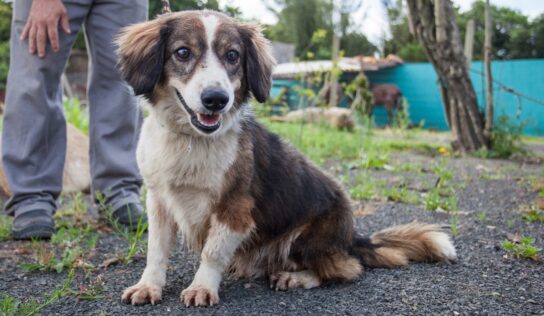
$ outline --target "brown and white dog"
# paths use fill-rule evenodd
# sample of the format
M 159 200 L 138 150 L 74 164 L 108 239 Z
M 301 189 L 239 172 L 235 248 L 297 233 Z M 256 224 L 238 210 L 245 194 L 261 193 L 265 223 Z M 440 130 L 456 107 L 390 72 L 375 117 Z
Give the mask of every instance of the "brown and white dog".
M 298 287 L 311 288 L 329 281 L 350 281 L 360 276 L 364 266 L 379 267 L 402 267 L 410 261 L 448 261 L 456 259 L 456 252 L 448 236 L 435 225 L 409 224 L 384 230 L 365 238 L 355 233 L 350 202 L 338 184 L 277 136 L 265 130 L 255 119 L 247 101 L 252 94 L 260 103 L 268 98 L 274 61 L 270 53 L 269 44 L 257 26 L 240 23 L 220 13 L 209 11 L 187 11 L 160 16 L 155 20 L 127 27 L 118 38 L 121 73 L 137 94 L 146 96 L 151 104 L 150 113 L 143 126 L 138 151 L 138 161 L 147 189 L 147 208 L 149 223 L 147 265 L 139 282 L 125 290 L 122 297 L 124 302 L 134 304 L 155 303 L 161 299 L 169 255 L 177 232 L 181 234 L 186 245 L 201 255 L 201 261 L 193 281 L 180 295 L 185 306 L 207 306 L 219 303 L 218 290 L 224 272 L 236 277 L 269 277 L 272 288 L 282 290 Z

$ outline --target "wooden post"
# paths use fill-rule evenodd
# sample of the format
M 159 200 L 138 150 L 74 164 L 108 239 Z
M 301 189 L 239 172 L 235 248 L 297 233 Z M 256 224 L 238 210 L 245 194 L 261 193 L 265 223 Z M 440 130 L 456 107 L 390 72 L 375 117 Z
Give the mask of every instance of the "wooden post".
M 491 45 L 492 30 L 491 11 L 489 0 L 486 0 L 485 13 L 485 50 L 484 61 L 486 70 L 487 92 L 487 102 L 485 124 L 484 134 L 487 139 L 488 143 L 489 143 L 491 135 L 493 128 L 494 104 L 493 95 L 493 87 L 491 69 L 492 48 Z
M 339 57 L 341 30 L 340 25 L 342 20 L 342 16 L 335 6 L 333 0 L 331 2 L 333 8 L 332 13 L 333 29 L 332 56 L 332 65 L 330 81 L 329 98 L 328 107 L 335 107 L 338 105 L 337 102 L 338 97 L 337 94 L 336 87 L 338 83 L 337 71 L 338 55 Z
M 470 68 L 473 56 L 473 52 L 475 29 L 475 23 L 473 19 L 470 19 L 467 24 L 465 36 L 464 53 L 467 60 L 467 68 L 470 73 Z
M 333 35 L 332 58 L 331 80 L 330 85 L 329 102 L 328 107 L 337 107 L 337 98 L 338 98 L 336 89 L 338 82 L 338 78 L 336 73 L 337 71 L 337 65 L 339 52 L 340 42 L 340 38 L 333 29 Z

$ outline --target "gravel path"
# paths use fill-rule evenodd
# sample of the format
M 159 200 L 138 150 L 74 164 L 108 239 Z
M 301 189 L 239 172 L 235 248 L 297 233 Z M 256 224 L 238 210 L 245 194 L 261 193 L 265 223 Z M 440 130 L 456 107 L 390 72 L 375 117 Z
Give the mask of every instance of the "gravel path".
M 450 165 L 455 175 L 455 182 L 459 187 L 459 233 L 454 239 L 460 259 L 456 264 L 415 264 L 399 269 L 368 269 L 360 279 L 353 283 L 328 285 L 317 289 L 276 292 L 270 290 L 266 281 L 228 280 L 222 284 L 220 291 L 221 302 L 216 308 L 184 308 L 179 301 L 180 291 L 189 284 L 196 269 L 197 261 L 195 256 L 180 250 L 174 254 L 168 272 L 168 283 L 163 293 L 163 300 L 159 305 L 134 307 L 120 303 L 120 296 L 123 289 L 137 281 L 145 264 L 143 256 L 136 257 L 134 262 L 127 265 L 115 265 L 87 273 L 77 272 L 74 278 L 74 286 L 80 283 L 87 287 L 98 278 L 104 280 L 102 299 L 76 299 L 76 295 L 67 296 L 41 310 L 42 315 L 198 315 L 380 315 L 436 314 L 461 315 L 544 315 L 544 271 L 542 262 L 513 258 L 500 247 L 501 242 L 516 233 L 531 236 L 536 239 L 535 245 L 544 249 L 544 223 L 528 223 L 521 218 L 519 210 L 539 198 L 538 194 L 523 180 L 543 176 L 542 165 L 525 165 L 513 162 L 462 158 L 450 160 Z M 0 292 L 24 301 L 28 297 L 40 298 L 66 279 L 66 274 L 25 272 L 17 266 L 29 260 L 28 243 L 7 241 L 0 243 Z M 396 224 L 410 222 L 414 220 L 444 224 L 450 223 L 450 214 L 426 211 L 419 206 L 389 202 L 379 203 L 372 214 L 356 218 L 357 227 L 364 232 L 371 232 Z M 96 266 L 127 245 L 124 241 L 110 233 L 103 233 L 98 240 L 96 251 L 87 258 Z M 430 157 L 402 154 L 392 158 L 397 161 L 428 164 Z M 384 175 L 384 171 L 373 171 L 376 175 L 391 179 L 399 175 L 394 173 Z M 421 179 L 434 177 L 427 172 Z

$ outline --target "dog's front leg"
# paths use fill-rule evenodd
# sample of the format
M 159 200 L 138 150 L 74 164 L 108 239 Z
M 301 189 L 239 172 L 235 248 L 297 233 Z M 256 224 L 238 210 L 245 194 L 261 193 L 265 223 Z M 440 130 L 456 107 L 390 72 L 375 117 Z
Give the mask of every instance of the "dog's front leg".
M 222 278 L 222 274 L 228 266 L 239 245 L 247 238 L 253 226 L 249 225 L 241 229 L 241 227 L 234 227 L 227 222 L 219 220 L 217 215 L 213 215 L 208 235 L 201 254 L 201 260 L 200 265 L 190 286 L 181 292 L 181 299 L 187 307 L 192 306 L 210 306 L 219 303 L 218 289 Z
M 123 302 L 137 305 L 149 303 L 154 304 L 161 300 L 162 288 L 165 285 L 167 265 L 176 230 L 176 226 L 175 222 L 169 215 L 151 191 L 148 191 L 146 203 L 148 216 L 148 246 L 146 267 L 139 282 L 125 290 L 122 296 Z

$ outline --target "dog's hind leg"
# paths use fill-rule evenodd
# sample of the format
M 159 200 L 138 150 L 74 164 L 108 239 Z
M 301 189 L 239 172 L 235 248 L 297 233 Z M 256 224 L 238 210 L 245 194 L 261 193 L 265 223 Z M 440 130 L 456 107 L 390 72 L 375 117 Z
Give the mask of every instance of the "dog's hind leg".
M 154 304 L 161 300 L 162 287 L 165 285 L 168 259 L 174 239 L 176 228 L 175 221 L 171 219 L 156 199 L 150 189 L 147 194 L 146 207 L 147 205 L 148 221 L 149 225 L 147 261 L 146 267 L 139 282 L 135 285 L 126 289 L 122 296 L 123 302 L 134 305 L 137 305 L 149 303 Z
M 274 274 L 270 276 L 270 288 L 277 290 L 286 290 L 290 288 L 302 288 L 309 289 L 315 287 L 321 286 L 321 280 L 316 273 L 310 270 L 303 270 L 305 271 L 289 272 L 283 271 Z
M 319 286 L 323 283 L 329 281 L 351 281 L 362 275 L 363 269 L 358 259 L 346 254 L 337 253 L 332 255 L 323 256 L 313 262 L 310 269 L 294 272 L 288 272 L 284 271 L 275 273 L 270 276 L 270 287 L 276 290 L 286 290 L 290 288 L 303 288 L 308 289 Z

